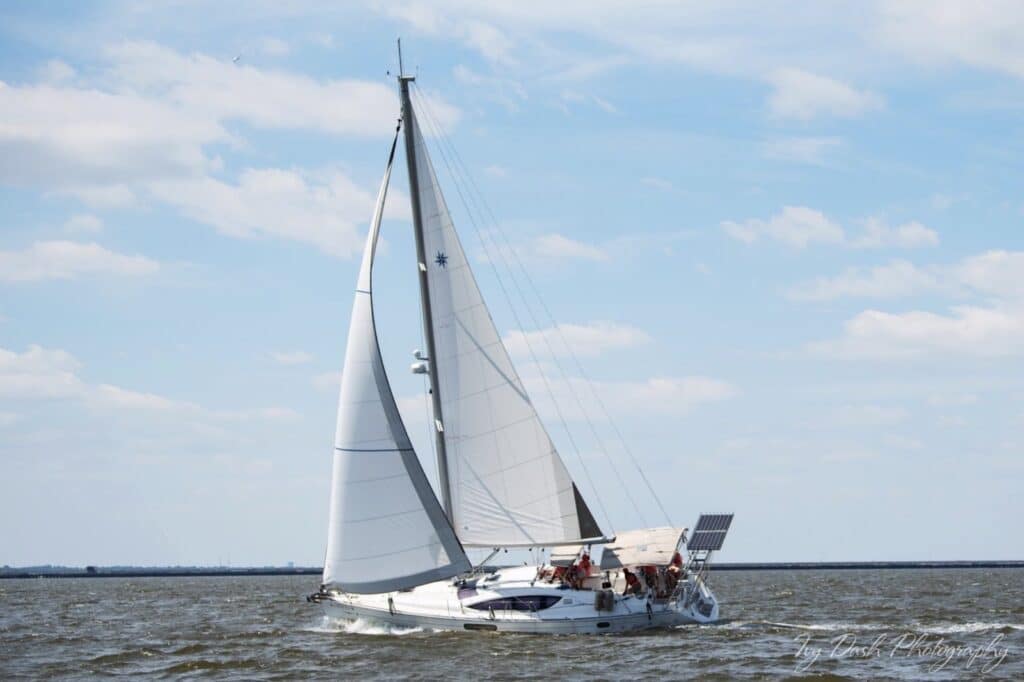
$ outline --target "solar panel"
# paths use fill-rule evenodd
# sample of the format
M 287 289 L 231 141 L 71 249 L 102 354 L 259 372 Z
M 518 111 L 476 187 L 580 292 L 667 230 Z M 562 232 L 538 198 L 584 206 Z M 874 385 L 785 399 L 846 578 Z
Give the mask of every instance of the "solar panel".
M 716 551 L 721 549 L 733 518 L 733 514 L 705 514 L 700 516 L 691 537 L 687 543 L 687 550 L 692 551 Z
M 734 514 L 702 514 L 699 518 L 694 532 L 721 530 L 728 530 Z
M 727 533 L 726 531 L 704 531 L 699 533 L 695 533 L 693 537 L 687 545 L 687 549 L 691 551 L 698 550 L 718 550 L 721 548 Z

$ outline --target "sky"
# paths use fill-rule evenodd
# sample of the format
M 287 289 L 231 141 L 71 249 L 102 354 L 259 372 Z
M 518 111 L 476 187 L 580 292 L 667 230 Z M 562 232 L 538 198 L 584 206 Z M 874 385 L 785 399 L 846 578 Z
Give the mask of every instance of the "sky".
M 806 3 L 603 2 L 365 2 L 325 10 L 321 2 L 180 2 L 12 2 L 0 6 L 0 565 L 320 564 L 324 552 L 337 389 L 359 256 L 398 114 L 395 38 L 443 135 L 429 139 L 448 202 L 497 323 L 551 435 L 601 523 L 617 531 L 666 523 L 640 475 L 643 471 L 675 524 L 692 526 L 701 512 L 736 512 L 721 561 L 1024 559 L 1024 196 L 1024 7 L 1014 2 L 960 3 L 945 0 Z M 422 379 L 406 371 L 422 342 L 404 157 L 399 155 L 374 278 L 378 328 L 394 390 L 429 477 L 434 475 Z M 439 150 L 452 144 L 472 181 L 447 176 Z M 463 202 L 456 188 L 478 190 L 490 212 Z

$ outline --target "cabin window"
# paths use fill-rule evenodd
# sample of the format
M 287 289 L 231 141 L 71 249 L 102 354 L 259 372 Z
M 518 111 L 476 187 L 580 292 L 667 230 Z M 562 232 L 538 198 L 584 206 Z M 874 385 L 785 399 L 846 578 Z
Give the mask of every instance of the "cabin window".
M 549 608 L 559 602 L 561 598 L 553 595 L 527 595 L 525 596 L 505 597 L 485 601 L 470 605 L 469 608 L 486 611 L 490 609 L 497 611 L 505 610 L 528 611 L 537 611 Z

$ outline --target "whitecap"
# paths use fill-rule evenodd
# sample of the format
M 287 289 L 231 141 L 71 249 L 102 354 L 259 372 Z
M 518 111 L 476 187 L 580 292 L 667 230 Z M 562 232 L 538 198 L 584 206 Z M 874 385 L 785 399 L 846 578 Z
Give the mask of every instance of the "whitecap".
M 845 632 L 854 631 L 867 631 L 893 629 L 898 629 L 900 624 L 869 623 L 828 622 L 818 623 L 792 623 L 764 621 L 764 624 L 769 626 L 796 629 L 818 631 L 841 631 Z
M 1017 630 L 1024 630 L 1024 625 L 1019 624 L 1003 623 L 970 622 L 959 624 L 949 624 L 929 626 L 915 625 L 914 629 L 919 632 L 927 634 L 957 634 L 983 632 L 994 630 L 1010 629 Z
M 365 635 L 388 635 L 399 636 L 432 631 L 419 627 L 407 627 L 376 622 L 360 618 L 352 620 L 334 618 L 324 615 L 319 625 L 303 629 L 309 632 L 332 634 L 339 633 Z

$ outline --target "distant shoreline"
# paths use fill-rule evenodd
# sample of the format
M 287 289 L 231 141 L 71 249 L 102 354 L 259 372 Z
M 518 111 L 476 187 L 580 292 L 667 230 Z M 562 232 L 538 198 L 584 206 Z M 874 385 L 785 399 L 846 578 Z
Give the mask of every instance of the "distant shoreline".
M 170 567 L 166 568 L 124 567 L 77 569 L 66 567 L 32 567 L 24 569 L 10 568 L 0 569 L 0 579 L 77 578 L 137 578 L 160 577 L 222 577 L 320 575 L 323 569 L 319 567 L 207 568 L 199 567 Z M 713 564 L 712 571 L 851 570 L 961 569 L 1024 569 L 1024 561 L 882 561 L 878 562 L 749 562 Z

